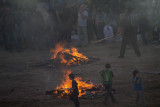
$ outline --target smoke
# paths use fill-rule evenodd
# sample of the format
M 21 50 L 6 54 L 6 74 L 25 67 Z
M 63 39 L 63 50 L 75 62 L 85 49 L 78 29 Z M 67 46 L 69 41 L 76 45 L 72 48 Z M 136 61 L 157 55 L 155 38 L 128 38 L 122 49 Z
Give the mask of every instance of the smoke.
M 160 0 L 140 0 L 136 1 L 138 0 L 132 0 L 135 2 L 133 3 L 136 10 L 139 15 L 139 17 L 143 16 L 148 19 L 148 24 L 149 22 L 150 26 L 153 26 L 155 22 L 156 23 L 160 18 Z
M 12 19 L 14 20 L 13 30 L 14 42 L 15 45 L 20 45 L 25 44 L 24 48 L 27 47 L 35 49 L 46 49 L 50 47 L 53 47 L 53 44 L 55 40 L 54 38 L 53 27 L 54 25 L 53 18 L 54 20 L 52 12 L 50 11 L 49 2 L 48 0 L 6 0 L 5 4 L 10 8 L 11 12 Z M 21 42 L 21 43 L 19 42 L 20 40 Z
M 14 36 L 17 40 L 17 38 L 21 38 L 25 44 L 26 47 L 37 48 L 39 48 L 44 49 L 46 46 L 50 48 L 53 47 L 54 44 L 56 40 L 54 31 L 56 20 L 54 20 L 55 18 L 52 8 L 54 5 L 54 0 L 1 0 L 5 3 L 7 3 L 9 4 L 12 11 L 12 15 L 15 21 L 14 30 Z M 160 19 L 160 0 L 119 0 L 122 4 L 127 5 L 135 10 L 139 17 L 143 17 L 147 18 L 148 22 L 151 27 L 155 25 Z M 91 3 L 97 3 L 95 2 L 99 0 L 89 0 L 93 2 Z M 117 18 L 119 15 L 121 13 L 118 13 Z M 16 43 L 17 44 L 21 45 L 22 44 Z M 106 3 L 109 4 L 109 2 Z M 100 0 L 103 1 L 105 0 Z M 115 1 L 117 0 L 112 0 Z M 96 5 L 98 4 L 93 4 Z

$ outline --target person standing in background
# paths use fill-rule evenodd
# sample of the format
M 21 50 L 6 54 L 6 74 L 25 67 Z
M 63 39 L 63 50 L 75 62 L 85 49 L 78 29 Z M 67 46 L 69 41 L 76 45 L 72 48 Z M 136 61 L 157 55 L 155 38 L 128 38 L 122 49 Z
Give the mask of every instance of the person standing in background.
M 88 33 L 89 43 L 92 39 L 93 41 L 94 35 L 94 24 L 92 15 L 93 11 L 93 4 L 91 0 L 87 0 L 87 4 L 86 2 L 88 9 L 87 7 L 88 15 L 88 19 L 87 23 L 88 27 L 87 25 Z
M 120 26 L 117 33 L 119 33 L 123 35 L 122 44 L 121 42 L 120 56 L 117 58 L 124 58 L 126 47 L 126 45 L 131 45 L 134 49 L 134 50 L 138 57 L 141 57 L 141 54 L 139 48 L 137 44 L 137 29 L 134 29 L 136 28 L 132 25 L 131 20 L 131 16 L 130 12 L 128 8 L 127 7 L 124 11 L 124 13 L 120 15 Z
M 103 31 L 105 39 L 106 38 L 111 38 L 107 40 L 104 42 L 109 42 L 113 41 L 113 38 L 110 37 L 114 37 L 113 29 L 112 26 L 109 26 L 111 25 L 106 22 L 106 26 L 105 24 Z
M 96 21 L 97 31 L 97 40 L 104 39 L 103 28 L 104 30 L 105 23 L 107 19 L 106 15 L 105 14 L 101 8 L 99 7 L 97 7 Z
M 80 9 L 78 13 L 78 34 L 80 38 L 80 45 L 82 45 L 82 42 L 83 38 L 85 42 L 85 46 L 88 46 L 88 36 L 87 25 L 88 15 L 88 11 L 86 10 L 87 8 L 88 7 L 84 4 L 83 3 L 80 7 Z

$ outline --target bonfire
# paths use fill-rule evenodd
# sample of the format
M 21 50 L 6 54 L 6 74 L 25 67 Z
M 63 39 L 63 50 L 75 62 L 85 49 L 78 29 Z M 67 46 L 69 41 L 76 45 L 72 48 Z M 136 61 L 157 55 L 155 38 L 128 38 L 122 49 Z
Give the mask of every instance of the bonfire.
M 60 64 L 66 64 L 64 65 L 68 66 L 76 64 L 80 64 L 83 63 L 88 62 L 89 59 L 81 53 L 79 53 L 77 48 L 73 47 L 69 48 L 65 48 L 65 45 L 61 43 L 58 43 L 55 48 L 56 49 L 51 50 L 51 51 L 53 54 L 52 58 L 50 59 L 55 60 L 60 60 Z M 63 76 L 62 81 L 60 85 L 56 87 L 56 89 L 51 91 L 47 91 L 46 94 L 55 94 L 59 97 L 57 98 L 62 98 L 67 97 L 67 99 L 70 95 L 70 91 L 72 90 L 70 90 L 72 86 L 72 82 L 69 78 L 68 75 L 73 72 L 70 70 L 64 70 L 63 72 Z M 100 91 L 94 88 L 96 87 L 91 81 L 85 82 L 87 81 L 82 81 L 82 78 L 80 77 L 75 77 L 76 82 L 78 83 L 78 87 L 79 95 L 78 97 L 81 97 L 86 94 L 87 90 L 93 90 L 94 92 L 98 92 Z
M 58 87 L 57 85 L 56 92 L 54 93 L 59 94 L 57 93 L 61 92 L 58 96 L 59 98 L 65 96 L 66 96 L 66 97 L 70 95 L 70 90 L 72 86 L 72 82 L 69 78 L 68 76 L 71 72 L 72 74 L 71 70 L 66 71 L 64 72 L 64 76 L 62 81 L 60 85 Z M 86 94 L 86 90 L 89 89 L 91 89 L 95 86 L 91 83 L 93 82 L 88 82 L 82 81 L 82 78 L 80 77 L 76 77 L 75 79 L 78 84 L 79 97 L 81 97 L 81 96 Z
M 53 48 L 50 52 L 54 53 L 51 59 L 53 60 L 56 59 L 60 59 L 60 63 L 63 64 L 64 64 L 68 66 L 72 64 L 72 65 L 77 64 L 79 64 L 83 62 L 87 62 L 88 60 L 88 58 L 81 53 L 78 52 L 78 48 L 73 47 L 69 48 L 65 48 L 65 45 L 60 42 L 60 44 L 59 42 L 56 46 L 54 50 Z

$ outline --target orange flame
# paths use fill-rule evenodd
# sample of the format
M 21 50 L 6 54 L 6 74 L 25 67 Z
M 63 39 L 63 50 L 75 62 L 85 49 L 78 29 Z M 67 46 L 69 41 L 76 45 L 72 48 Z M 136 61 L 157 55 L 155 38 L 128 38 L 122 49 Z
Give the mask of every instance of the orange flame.
M 57 90 L 63 90 L 63 91 L 59 97 L 61 98 L 62 97 L 65 95 L 69 96 L 68 95 L 70 94 L 70 90 L 68 89 L 71 89 L 72 85 L 72 81 L 70 80 L 68 75 L 72 72 L 69 70 L 65 72 L 64 79 L 61 84 L 61 85 L 57 87 Z M 78 84 L 78 86 L 79 96 L 77 97 L 80 97 L 85 94 L 86 94 L 85 90 L 87 89 L 91 89 L 94 85 L 91 83 L 89 83 L 83 82 L 81 77 L 76 77 L 75 80 Z M 84 89 L 84 93 L 83 91 Z M 57 91 L 56 93 L 58 93 Z
M 52 58 L 50 59 L 56 59 L 57 58 L 61 59 L 61 60 L 60 64 L 61 63 L 68 65 L 79 63 L 83 61 L 88 61 L 88 58 L 82 54 L 78 52 L 78 49 L 74 47 L 67 49 L 69 48 L 65 48 L 64 43 L 63 45 L 60 41 L 56 46 L 57 47 L 49 52 L 53 52 L 54 54 Z M 66 58 L 65 54 L 66 54 L 73 56 L 69 59 Z
M 77 64 L 84 61 L 87 62 L 88 60 L 88 58 L 82 54 L 78 52 L 78 49 L 74 47 L 70 48 L 65 48 L 64 44 L 60 43 L 58 43 L 55 48 L 56 49 L 54 49 L 49 52 L 53 52 L 54 54 L 52 58 L 50 59 L 60 59 L 60 63 L 66 64 L 68 66 L 72 64 Z M 62 98 L 63 96 L 67 96 L 68 97 L 70 93 L 70 89 L 72 88 L 72 82 L 69 78 L 68 76 L 71 72 L 69 69 L 68 71 L 64 71 L 64 75 L 63 80 L 60 85 L 61 86 L 57 86 L 56 90 L 57 88 L 56 94 L 57 92 L 59 96 L 57 97 Z M 75 80 L 78 84 L 79 97 L 80 97 L 86 93 L 85 89 L 91 89 L 94 85 L 91 83 L 89 83 L 83 82 L 81 77 L 76 77 Z M 66 58 L 66 56 L 71 56 L 70 58 Z M 59 92 L 60 90 L 60 96 L 59 94 L 58 90 Z

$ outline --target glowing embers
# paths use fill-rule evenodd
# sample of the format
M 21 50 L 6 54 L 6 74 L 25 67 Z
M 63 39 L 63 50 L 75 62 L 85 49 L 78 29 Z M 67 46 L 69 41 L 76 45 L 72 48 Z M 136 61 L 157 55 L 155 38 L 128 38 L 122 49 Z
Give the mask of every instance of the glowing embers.
M 87 63 L 88 62 L 88 58 L 81 53 L 79 53 L 77 48 L 73 47 L 69 48 L 65 48 L 64 44 L 62 44 L 61 42 L 57 44 L 55 48 L 56 49 L 54 49 L 49 52 L 53 52 L 54 54 L 52 58 L 50 59 L 55 60 L 59 60 L 61 64 L 64 64 L 68 66 L 71 65 L 79 64 L 83 63 Z

